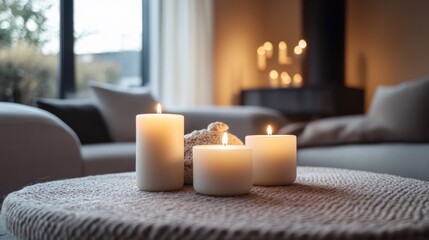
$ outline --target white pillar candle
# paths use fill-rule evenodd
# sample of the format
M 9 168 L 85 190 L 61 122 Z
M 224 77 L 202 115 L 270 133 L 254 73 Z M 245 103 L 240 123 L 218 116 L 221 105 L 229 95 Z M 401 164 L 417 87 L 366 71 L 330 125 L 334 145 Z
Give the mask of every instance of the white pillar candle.
M 269 126 L 267 130 L 268 135 L 252 135 L 246 136 L 245 141 L 246 145 L 253 148 L 253 184 L 258 185 L 272 186 L 279 185 L 285 185 L 292 184 L 296 178 L 296 136 L 292 135 L 271 135 L 270 131 L 271 127 Z
M 266 54 L 267 59 L 268 58 L 271 58 L 273 55 L 273 46 L 271 42 L 267 41 L 268 42 L 265 42 L 263 46 L 265 50 Z
M 207 195 L 228 196 L 245 194 L 249 192 L 252 186 L 252 150 L 249 146 L 233 145 L 225 145 L 227 135 L 225 132 L 222 141 L 224 145 L 202 145 L 193 147 L 193 185 L 196 192 Z
M 269 80 L 270 86 L 274 88 L 278 87 L 279 83 L 278 82 L 278 77 L 279 75 L 277 71 L 275 70 L 271 70 L 269 74 Z
M 292 62 L 290 58 L 288 57 L 287 50 L 287 44 L 283 41 L 281 41 L 278 46 L 279 50 L 278 57 L 279 64 L 284 65 L 291 64 Z
M 184 116 L 175 114 L 161 114 L 160 104 L 158 107 L 158 114 L 140 114 L 136 116 L 136 164 L 137 186 L 140 190 L 149 191 L 169 191 L 181 189 L 184 183 Z
M 260 71 L 264 71 L 266 67 L 266 55 L 265 50 L 263 46 L 262 46 L 257 49 L 257 64 L 258 68 Z

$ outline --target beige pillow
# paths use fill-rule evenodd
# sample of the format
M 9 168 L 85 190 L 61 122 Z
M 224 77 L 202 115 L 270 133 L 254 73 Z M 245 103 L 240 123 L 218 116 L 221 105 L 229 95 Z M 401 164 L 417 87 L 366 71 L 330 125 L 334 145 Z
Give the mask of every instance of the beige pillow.
M 355 115 L 351 116 L 334 117 L 318 120 L 306 124 L 298 123 L 293 123 L 279 130 L 279 134 L 292 134 L 297 135 L 298 143 L 298 147 L 306 147 L 317 146 L 334 145 L 358 143 L 369 143 L 382 142 L 389 138 L 390 134 L 387 129 L 376 121 L 363 115 Z
M 109 130 L 111 136 L 114 141 L 119 142 L 135 141 L 135 118 L 137 114 L 155 112 L 156 101 L 150 93 L 149 89 L 145 87 L 120 87 L 109 84 L 106 84 L 91 82 L 90 86 L 94 94 L 99 108 L 103 116 Z
M 369 117 L 376 120 L 385 126 L 392 132 L 394 140 L 399 141 L 409 141 L 413 142 L 418 141 L 429 141 L 429 76 L 418 80 L 409 81 L 393 86 L 382 86 L 378 87 L 370 107 L 368 114 Z
M 328 118 L 306 123 L 293 123 L 282 128 L 279 132 L 281 134 L 292 134 L 297 135 L 298 145 L 300 147 L 361 143 L 388 142 L 420 142 L 429 141 L 429 113 L 428 109 L 429 99 L 429 77 L 421 79 L 402 83 L 398 85 L 389 87 L 382 86 L 378 87 L 367 116 L 348 116 Z

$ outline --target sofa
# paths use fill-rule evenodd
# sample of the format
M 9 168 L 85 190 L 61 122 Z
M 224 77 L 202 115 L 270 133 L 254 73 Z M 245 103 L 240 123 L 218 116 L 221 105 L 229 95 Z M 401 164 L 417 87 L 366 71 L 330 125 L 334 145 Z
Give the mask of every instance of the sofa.
M 43 181 L 108 173 L 135 171 L 135 115 L 139 113 L 152 113 L 154 102 L 147 89 L 120 89 L 110 86 L 92 86 L 98 96 L 88 100 L 73 100 L 39 99 L 39 108 L 13 103 L 0 102 L 0 200 L 9 193 L 27 185 Z M 277 129 L 285 124 L 285 119 L 276 111 L 260 107 L 213 107 L 178 108 L 165 111 L 185 115 L 185 133 L 206 128 L 210 122 L 221 121 L 229 125 L 229 132 L 244 140 L 244 136 L 252 134 L 262 134 L 268 123 Z M 105 106 L 109 107 L 108 112 L 102 110 Z M 105 118 L 111 118 L 109 123 Z M 113 119 L 115 115 L 120 117 Z
M 92 100 L 67 100 L 43 99 L 39 100 L 39 108 L 10 103 L 0 103 L 0 196 L 4 196 L 8 193 L 29 184 L 49 180 L 124 171 L 134 171 L 135 157 L 135 138 L 134 121 L 136 113 L 154 112 L 154 101 L 146 89 L 133 90 L 94 85 L 93 89 L 95 96 Z M 185 115 L 185 132 L 206 128 L 209 123 L 220 120 L 228 124 L 231 132 L 243 140 L 246 135 L 255 134 L 264 134 L 267 124 L 272 124 L 276 133 L 295 134 L 298 138 L 298 165 L 309 166 L 335 167 L 391 174 L 429 181 L 429 115 L 426 105 L 429 100 L 429 77 L 421 80 L 413 81 L 391 87 L 379 87 L 367 115 L 337 117 L 302 123 L 287 123 L 277 111 L 258 107 L 209 107 L 173 109 L 167 111 Z
M 429 181 L 429 113 L 427 105 L 429 101 L 429 76 L 420 79 L 412 80 L 391 86 L 379 86 L 376 91 L 367 113 L 363 115 L 346 116 L 321 119 L 314 121 L 288 124 L 279 131 L 280 133 L 297 135 L 299 149 L 298 154 L 298 161 L 299 165 L 343 168 L 390 174 Z

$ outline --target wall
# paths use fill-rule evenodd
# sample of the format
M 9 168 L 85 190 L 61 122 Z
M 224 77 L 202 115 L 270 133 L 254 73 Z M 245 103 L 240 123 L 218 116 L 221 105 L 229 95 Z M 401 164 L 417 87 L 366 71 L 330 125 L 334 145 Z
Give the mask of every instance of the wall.
M 366 107 L 370 102 L 376 87 L 381 84 L 390 85 L 420 77 L 429 74 L 429 18 L 429 1 L 421 0 L 346 0 L 347 11 L 346 24 L 346 85 L 366 88 Z M 267 40 L 277 43 L 281 40 L 285 40 L 288 44 L 298 41 L 301 37 L 301 0 L 214 0 L 215 14 L 214 70 L 215 88 L 215 103 L 221 105 L 237 104 L 240 90 L 244 88 L 250 88 L 267 85 L 267 72 L 258 72 L 256 65 L 256 48 Z M 277 68 L 276 63 L 272 61 L 273 68 Z M 291 71 L 300 71 L 298 66 Z
M 369 106 L 377 84 L 389 85 L 429 75 L 429 25 L 429 1 L 419 0 L 348 0 L 347 7 L 346 58 L 346 77 L 348 85 L 366 87 L 366 106 Z
M 268 40 L 277 45 L 280 40 L 284 40 L 288 43 L 298 42 L 301 36 L 301 30 L 300 21 L 301 15 L 300 0 L 214 0 L 214 18 L 215 26 L 214 57 L 215 103 L 219 105 L 224 105 L 239 104 L 239 92 L 244 88 L 251 88 L 268 85 L 268 70 L 263 72 L 258 71 L 256 51 L 258 47 Z M 279 67 L 274 59 L 270 59 L 269 66 L 274 69 Z M 293 71 L 300 71 L 294 68 Z

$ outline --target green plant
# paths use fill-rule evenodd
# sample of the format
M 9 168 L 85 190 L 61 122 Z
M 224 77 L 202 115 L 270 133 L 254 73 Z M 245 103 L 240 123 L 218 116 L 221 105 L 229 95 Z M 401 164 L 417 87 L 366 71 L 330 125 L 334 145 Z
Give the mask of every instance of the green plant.
M 23 43 L 18 43 L 6 47 L 0 48 L 0 101 L 7 101 L 33 105 L 37 97 L 56 98 L 58 90 L 57 78 L 58 60 L 56 55 L 47 55 L 42 53 L 39 48 L 31 44 Z M 77 92 L 82 93 L 86 95 L 88 91 L 88 81 L 94 81 L 112 83 L 118 83 L 121 74 L 119 65 L 114 62 L 106 60 L 95 60 L 87 63 L 78 57 L 76 62 L 77 66 L 76 70 Z
M 50 1 L 42 0 L 0 0 L 0 46 L 8 46 L 17 41 L 26 42 L 41 47 L 47 40 L 48 36 L 46 35 L 48 32 L 47 23 L 47 18 L 44 13 L 51 7 Z
M 57 97 L 58 89 L 58 81 L 57 77 L 58 61 L 57 55 L 49 54 L 44 54 L 41 50 L 47 41 L 48 36 L 50 32 L 47 25 L 46 11 L 51 7 L 53 1 L 39 0 L 0 0 L 0 101 L 9 101 L 32 105 L 35 101 L 36 97 L 43 97 L 52 98 Z M 96 60 L 89 62 L 85 62 L 82 58 L 76 57 L 76 84 L 78 95 L 83 96 L 87 95 L 88 89 L 88 82 L 92 80 L 102 82 L 115 83 L 119 81 L 120 77 L 120 66 L 114 62 L 106 60 Z
M 0 49 L 0 101 L 10 101 L 33 105 L 36 97 L 56 97 L 56 90 L 57 86 L 56 82 L 57 70 L 57 60 L 55 55 L 46 55 L 41 52 L 40 49 L 31 44 L 23 43 L 18 43 Z

